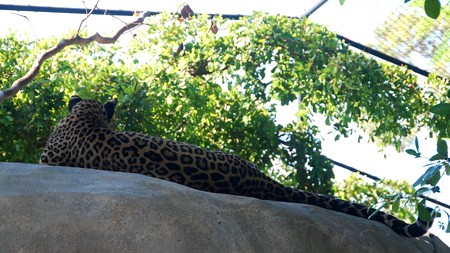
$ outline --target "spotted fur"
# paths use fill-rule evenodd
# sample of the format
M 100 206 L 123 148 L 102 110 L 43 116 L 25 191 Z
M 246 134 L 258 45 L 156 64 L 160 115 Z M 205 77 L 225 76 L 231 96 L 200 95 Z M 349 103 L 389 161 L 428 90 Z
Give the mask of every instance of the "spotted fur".
M 193 188 L 206 191 L 253 197 L 266 200 L 286 201 L 313 205 L 359 217 L 367 218 L 374 210 L 362 205 L 351 202 L 287 187 L 273 180 L 264 174 L 253 164 L 237 156 L 218 151 L 207 150 L 190 144 L 168 140 L 139 133 L 114 131 L 113 112 L 118 101 L 112 100 L 105 104 L 92 100 L 84 100 L 77 96 L 73 96 L 70 100 L 68 106 L 70 114 L 61 120 L 48 139 L 45 149 L 40 159 L 40 163 L 52 165 L 70 166 L 136 173 L 171 181 Z M 387 225 L 399 234 L 409 237 L 417 237 L 425 234 L 432 223 L 419 220 L 412 224 L 408 224 L 403 221 L 383 212 L 377 212 L 370 218 Z

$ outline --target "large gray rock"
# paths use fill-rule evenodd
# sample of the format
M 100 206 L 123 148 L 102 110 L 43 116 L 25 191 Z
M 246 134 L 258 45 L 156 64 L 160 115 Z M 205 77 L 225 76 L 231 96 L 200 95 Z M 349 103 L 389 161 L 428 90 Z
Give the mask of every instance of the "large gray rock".
M 250 198 L 202 192 L 169 182 L 140 175 L 87 169 L 24 164 L 0 163 L 0 252 L 309 252 L 450 252 L 448 248 L 436 237 L 406 238 L 396 234 L 383 224 L 307 205 L 259 200 Z

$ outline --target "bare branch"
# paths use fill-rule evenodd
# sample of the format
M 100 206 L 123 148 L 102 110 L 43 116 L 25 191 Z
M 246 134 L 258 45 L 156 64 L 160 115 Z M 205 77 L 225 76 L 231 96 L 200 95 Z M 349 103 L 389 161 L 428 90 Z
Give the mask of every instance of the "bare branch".
M 85 45 L 95 41 L 101 44 L 111 44 L 115 43 L 118 39 L 125 31 L 130 30 L 140 25 L 142 25 L 146 17 L 150 16 L 153 13 L 149 12 L 143 12 L 141 16 L 134 21 L 127 24 L 117 31 L 115 35 L 111 37 L 105 37 L 97 33 L 89 37 L 84 38 L 79 36 L 78 34 L 73 37 L 69 39 L 63 39 L 55 46 L 39 55 L 30 69 L 25 75 L 18 79 L 12 84 L 10 88 L 0 91 L 0 104 L 6 100 L 16 95 L 22 88 L 30 83 L 37 75 L 43 63 L 48 59 L 52 57 L 64 49 L 65 47 L 73 45 Z
M 92 14 L 97 7 L 100 0 L 97 0 L 96 4 L 94 6 L 86 16 L 80 23 L 79 27 L 77 31 L 77 35 L 79 35 L 81 28 L 83 24 Z
M 36 43 L 37 41 L 36 33 L 31 21 L 30 20 L 26 15 L 24 15 L 17 13 L 12 12 L 11 14 L 16 15 L 25 19 L 26 19 L 30 26 L 33 33 L 34 41 L 35 44 L 38 44 Z

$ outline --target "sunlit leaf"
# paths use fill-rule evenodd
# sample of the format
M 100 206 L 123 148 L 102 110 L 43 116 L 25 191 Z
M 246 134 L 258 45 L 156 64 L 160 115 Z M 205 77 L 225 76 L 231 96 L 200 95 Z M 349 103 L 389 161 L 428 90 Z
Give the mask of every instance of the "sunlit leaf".
M 400 203 L 400 198 L 398 198 L 393 202 L 392 206 L 392 210 L 395 212 L 398 212 L 399 211 Z

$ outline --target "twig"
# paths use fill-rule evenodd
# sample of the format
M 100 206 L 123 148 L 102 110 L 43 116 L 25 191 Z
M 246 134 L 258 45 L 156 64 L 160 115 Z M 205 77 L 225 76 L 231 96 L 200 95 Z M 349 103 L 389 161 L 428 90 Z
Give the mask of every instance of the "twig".
M 140 25 L 142 25 L 146 17 L 147 17 L 153 14 L 150 12 L 144 12 L 139 18 L 132 22 L 127 24 L 117 31 L 115 35 L 111 37 L 104 37 L 97 33 L 89 37 L 84 38 L 79 36 L 78 34 L 73 37 L 69 39 L 63 39 L 55 46 L 39 55 L 30 69 L 25 75 L 13 82 L 10 88 L 0 91 L 0 104 L 6 100 L 16 95 L 21 89 L 32 81 L 37 75 L 43 63 L 48 59 L 52 57 L 58 53 L 66 47 L 72 45 L 85 45 L 95 41 L 101 44 L 111 44 L 115 43 L 122 34 L 126 31 L 134 28 Z
M 30 20 L 26 15 L 22 15 L 18 13 L 11 12 L 12 15 L 16 15 L 25 19 L 26 19 L 30 26 L 32 30 L 34 39 L 34 40 L 35 45 L 37 40 L 36 36 L 36 33 L 31 21 Z
M 77 31 L 77 35 L 79 35 L 81 28 L 81 27 L 85 21 L 89 18 L 97 7 L 98 4 L 100 0 L 97 0 L 96 4 L 94 6 L 86 16 L 80 23 L 79 27 Z

